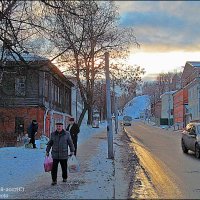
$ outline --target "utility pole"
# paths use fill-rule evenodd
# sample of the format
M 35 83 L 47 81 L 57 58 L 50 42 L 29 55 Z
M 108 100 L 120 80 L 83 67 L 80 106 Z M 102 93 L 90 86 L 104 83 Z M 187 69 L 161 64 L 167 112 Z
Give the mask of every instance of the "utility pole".
M 171 111 L 170 104 L 171 100 L 170 97 L 170 93 L 169 91 L 168 98 L 168 128 L 170 128 L 170 121 Z
M 117 100 L 117 96 L 115 92 L 115 79 L 116 79 L 113 75 L 113 97 L 114 109 L 115 123 L 115 134 L 119 133 L 118 132 L 118 107 L 117 102 L 118 104 Z
M 78 121 L 78 86 L 77 84 L 75 88 L 76 90 L 76 105 L 75 103 L 76 107 L 76 124 Z
M 118 100 L 117 95 L 114 94 L 114 99 L 115 103 L 114 101 L 115 105 L 115 134 L 119 133 L 118 132 Z
M 110 88 L 110 84 L 109 67 L 109 53 L 107 52 L 105 52 L 105 67 L 106 83 L 106 102 L 107 108 L 106 106 L 107 114 L 107 130 L 108 146 L 108 157 L 109 159 L 113 159 L 114 158 L 113 149 L 113 140 L 112 123 L 111 106 L 111 101 Z

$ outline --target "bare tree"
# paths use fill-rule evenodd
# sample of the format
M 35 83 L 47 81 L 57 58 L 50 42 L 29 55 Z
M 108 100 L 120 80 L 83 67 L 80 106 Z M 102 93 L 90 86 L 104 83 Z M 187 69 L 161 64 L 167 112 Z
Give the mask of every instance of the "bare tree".
M 23 1 L 11 0 L 1 0 L 0 3 L 0 84 L 3 77 L 3 73 L 5 72 L 6 64 L 7 60 L 12 60 L 25 66 L 30 68 L 30 63 L 27 62 L 22 53 L 27 52 L 37 53 L 46 52 L 50 53 L 48 46 L 47 40 L 46 36 L 41 31 L 52 32 L 54 31 L 47 28 L 49 27 L 45 25 L 45 20 L 49 11 L 51 10 L 62 9 L 60 5 L 61 1 L 51 1 L 45 0 L 33 1 L 21 0 Z M 68 2 L 65 11 L 70 15 L 76 15 L 76 8 L 73 3 Z M 60 55 L 54 55 L 53 60 Z
M 95 80 L 103 77 L 104 65 L 104 52 L 109 50 L 112 59 L 120 58 L 123 59 L 128 55 L 128 47 L 132 44 L 137 44 L 137 42 L 132 29 L 127 29 L 119 28 L 118 23 L 119 18 L 116 7 L 113 2 L 79 1 L 51 1 L 47 0 L 33 1 L 18 1 L 14 0 L 8 1 L 0 1 L 0 21 L 1 25 L 0 34 L 1 61 L 0 70 L 0 82 L 5 68 L 5 57 L 11 56 L 13 60 L 23 62 L 25 66 L 30 67 L 22 55 L 22 51 L 27 51 L 36 52 L 41 49 L 42 51 L 52 55 L 52 60 L 58 58 L 57 62 L 61 61 L 61 65 L 66 67 L 62 68 L 66 73 L 75 74 L 81 94 L 85 106 L 79 120 L 80 125 L 86 111 L 88 111 L 88 123 L 91 124 L 92 107 L 94 103 L 94 94 Z M 132 80 L 129 84 L 129 90 L 134 92 L 137 80 Z M 53 44 L 52 48 L 48 47 Z M 41 45 L 48 41 L 45 45 Z M 125 84 L 121 82 L 121 85 Z
M 147 82 L 144 83 L 142 87 L 142 93 L 150 96 L 151 104 L 154 105 L 160 100 L 160 97 L 163 93 L 174 90 L 177 90 L 181 88 L 181 76 L 182 72 L 173 71 L 175 72 L 162 73 L 158 74 L 155 81 Z
M 64 0 L 62 3 L 62 8 L 63 12 L 55 9 L 54 16 L 49 19 L 48 24 L 51 24 L 51 29 L 54 29 L 53 34 L 48 34 L 50 39 L 54 44 L 58 51 L 63 53 L 59 60 L 63 66 L 65 63 L 64 73 L 70 73 L 76 76 L 81 95 L 85 105 L 82 113 L 79 119 L 79 126 L 87 110 L 88 112 L 88 124 L 91 124 L 92 115 L 92 107 L 94 103 L 94 92 L 95 80 L 104 76 L 104 55 L 105 51 L 110 51 L 111 59 L 124 55 L 123 57 L 128 53 L 127 49 L 130 44 L 137 44 L 136 40 L 133 36 L 133 29 L 120 29 L 117 23 L 118 21 L 118 14 L 116 8 L 112 2 L 81 1 L 75 2 L 77 10 L 75 11 L 80 15 L 76 15 L 69 17 L 69 13 L 64 11 L 69 7 Z

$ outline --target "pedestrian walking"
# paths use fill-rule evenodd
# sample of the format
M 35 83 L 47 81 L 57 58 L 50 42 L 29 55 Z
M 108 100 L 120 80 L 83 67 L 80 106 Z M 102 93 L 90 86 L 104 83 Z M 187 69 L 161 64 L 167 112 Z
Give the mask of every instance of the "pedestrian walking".
M 69 125 L 67 126 L 66 130 L 70 132 L 71 137 L 75 148 L 75 152 L 74 153 L 76 157 L 77 151 L 77 146 L 78 138 L 78 134 L 80 131 L 79 127 L 77 123 L 75 123 L 75 121 L 73 117 L 70 117 L 68 121 Z
M 32 143 L 34 149 L 35 147 L 36 149 L 35 138 L 36 133 L 37 135 L 38 128 L 38 124 L 36 120 L 32 120 L 32 123 L 29 125 L 28 130 L 28 137 L 31 138 L 29 143 Z
M 51 171 L 52 181 L 52 185 L 56 185 L 57 184 L 57 180 L 58 164 L 60 163 L 62 171 L 62 174 L 63 182 L 66 182 L 67 180 L 68 175 L 67 174 L 67 169 L 68 149 L 68 145 L 70 148 L 70 154 L 73 155 L 74 155 L 74 146 L 69 132 L 64 130 L 63 127 L 63 123 L 59 123 L 56 123 L 56 131 L 52 132 L 51 135 L 49 142 L 47 144 L 46 152 L 46 156 L 49 156 L 49 153 L 52 147 L 52 149 L 51 153 L 53 160 L 53 166 Z

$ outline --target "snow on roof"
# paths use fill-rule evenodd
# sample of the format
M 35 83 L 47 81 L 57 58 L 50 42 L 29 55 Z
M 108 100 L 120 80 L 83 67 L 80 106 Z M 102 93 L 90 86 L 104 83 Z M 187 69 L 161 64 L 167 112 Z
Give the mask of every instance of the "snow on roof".
M 162 96 L 171 94 L 171 95 L 177 92 L 177 90 L 173 91 L 171 91 L 163 93 L 160 97 L 161 99 Z
M 187 63 L 194 67 L 200 67 L 200 61 L 188 61 L 185 63 Z
M 24 52 L 19 54 L 23 57 L 24 60 L 28 62 L 33 61 L 40 61 L 44 60 L 42 61 L 48 60 L 47 58 L 43 57 L 27 52 Z M 6 57 L 5 55 L 6 60 L 11 61 L 20 61 L 20 57 L 15 53 L 10 54 L 10 52 Z

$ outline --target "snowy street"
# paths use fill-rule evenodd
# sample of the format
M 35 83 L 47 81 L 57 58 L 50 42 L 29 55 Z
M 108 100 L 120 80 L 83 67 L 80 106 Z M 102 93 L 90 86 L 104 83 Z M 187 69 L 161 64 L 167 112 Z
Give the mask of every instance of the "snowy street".
M 200 7 L 200 1 L 123 1 L 95 1 L 40 0 L 36 1 L 26 0 L 0 0 L 0 9 L 0 130 L 0 199 L 139 199 L 175 199 L 200 199 L 200 193 L 200 76 L 200 52 L 199 43 L 200 23 L 197 17 Z
M 78 149 L 78 153 L 77 157 L 80 163 L 81 170 L 77 173 L 69 173 L 67 183 L 62 183 L 61 172 L 61 168 L 58 169 L 58 184 L 55 186 L 51 186 L 51 177 L 50 173 L 45 173 L 43 166 L 45 151 L 45 149 L 25 149 L 24 147 L 0 148 L 1 168 L 2 173 L 1 180 L 1 198 L 15 198 L 53 199 L 57 198 L 64 199 L 109 199 L 122 198 L 120 199 L 128 198 L 129 190 L 129 183 L 131 180 L 131 174 L 130 167 L 133 171 L 128 153 L 128 147 L 126 138 L 122 131 L 117 134 L 114 134 L 114 148 L 115 160 L 107 159 L 107 139 L 105 126 L 103 126 L 99 129 L 91 129 L 87 139 L 86 135 L 85 139 L 81 139 L 84 135 L 80 133 L 80 142 Z
M 47 172 L 45 174 L 43 165 L 45 156 L 45 149 L 40 149 L 40 141 L 36 140 L 37 149 L 27 149 L 23 147 L 12 147 L 0 148 L 0 155 L 1 163 L 0 168 L 1 172 L 0 191 L 1 198 L 24 199 L 57 199 L 55 198 L 64 199 L 126 199 L 132 195 L 132 189 L 134 182 L 135 171 L 137 167 L 138 161 L 134 153 L 133 149 L 130 149 L 130 140 L 122 130 L 122 126 L 119 126 L 118 134 L 113 133 L 113 140 L 114 160 L 108 158 L 108 145 L 106 127 L 106 123 L 101 123 L 99 128 L 92 128 L 84 124 L 81 127 L 81 132 L 79 133 L 77 157 L 80 163 L 80 172 L 76 173 L 68 173 L 68 178 L 67 183 L 62 183 L 61 170 L 60 165 L 58 171 L 58 184 L 55 186 L 51 186 L 51 174 Z M 145 96 L 136 98 L 126 106 L 124 112 L 128 114 L 134 114 L 134 117 L 138 117 L 140 112 L 148 106 L 148 98 Z

